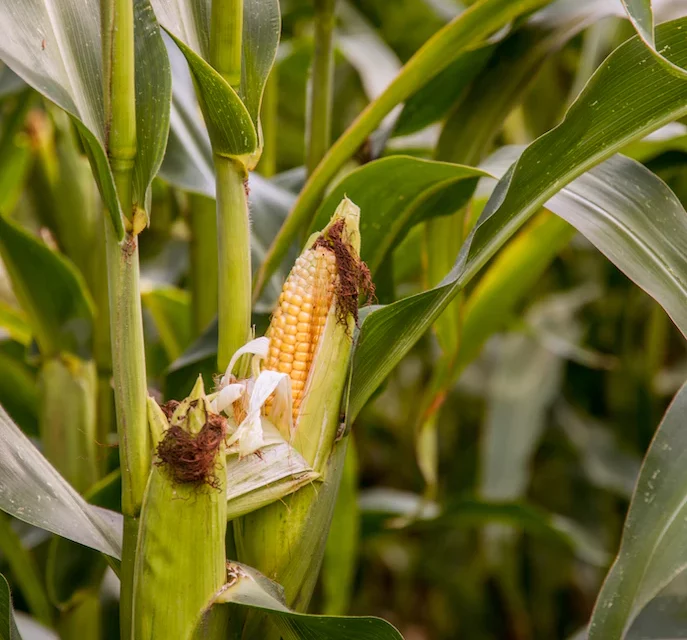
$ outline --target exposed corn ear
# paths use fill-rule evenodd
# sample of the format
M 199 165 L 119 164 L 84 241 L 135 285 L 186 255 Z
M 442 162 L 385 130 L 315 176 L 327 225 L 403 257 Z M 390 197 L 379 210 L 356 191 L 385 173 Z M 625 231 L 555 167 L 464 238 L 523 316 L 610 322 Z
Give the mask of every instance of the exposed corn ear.
M 325 230 L 311 237 L 288 278 L 267 335 L 271 340 L 265 367 L 289 374 L 294 392 L 294 425 L 292 433 L 283 433 L 324 481 L 303 487 L 286 498 L 235 521 L 235 537 L 240 561 L 254 567 L 284 587 L 287 604 L 297 610 L 304 610 L 308 605 L 321 564 L 339 483 L 345 441 L 336 445 L 337 432 L 341 423 L 340 411 L 356 319 L 360 286 L 369 283 L 369 274 L 360 259 L 359 208 L 344 198 Z M 273 405 L 267 409 L 269 417 L 274 410 Z
M 141 514 L 134 582 L 134 637 L 138 640 L 165 638 L 184 640 L 190 638 L 204 606 L 225 581 L 226 484 L 225 449 L 226 420 L 212 411 L 200 377 L 189 397 L 177 405 L 165 405 L 165 412 L 151 398 L 148 403 L 149 421 L 157 447 L 157 455 L 148 481 Z M 226 619 L 220 609 L 210 622 L 204 638 L 226 638 Z
M 293 392 L 294 434 L 284 433 L 317 472 L 329 456 L 339 423 L 340 407 L 357 314 L 357 306 L 361 283 L 365 283 L 367 271 L 360 259 L 359 209 L 349 199 L 344 199 L 323 231 L 312 236 L 288 277 L 267 333 L 270 343 L 265 368 L 287 373 L 290 377 Z

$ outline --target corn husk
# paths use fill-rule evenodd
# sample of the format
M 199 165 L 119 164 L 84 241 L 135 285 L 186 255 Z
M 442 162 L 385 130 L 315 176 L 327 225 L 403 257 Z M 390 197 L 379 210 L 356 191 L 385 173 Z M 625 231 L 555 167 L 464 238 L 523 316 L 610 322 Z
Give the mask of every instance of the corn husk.
M 134 637 L 138 640 L 176 639 L 183 640 L 190 638 L 208 600 L 225 582 L 226 485 L 225 447 L 223 438 L 212 461 L 212 484 L 181 482 L 169 463 L 163 466 L 158 458 L 151 472 L 143 502 L 137 548 L 134 583 Z M 177 407 L 168 423 L 165 415 L 153 400 L 149 400 L 149 419 L 154 440 L 161 441 L 171 426 L 177 425 L 189 434 L 197 435 L 206 423 L 211 410 L 200 377 L 190 396 Z M 226 611 L 223 616 L 219 613 L 209 619 L 203 635 L 209 640 L 226 637 Z
M 334 508 L 343 465 L 346 442 L 336 440 L 342 422 L 340 412 L 347 375 L 355 320 L 350 313 L 343 318 L 334 298 L 309 371 L 295 426 L 291 433 L 291 441 L 294 447 L 320 476 L 319 480 L 300 489 L 283 500 L 246 515 L 233 523 L 239 561 L 256 568 L 263 574 L 283 586 L 287 605 L 297 611 L 304 611 L 308 606 L 322 562 L 326 540 Z M 359 210 L 353 203 L 345 199 L 335 213 L 324 233 L 339 220 L 344 219 L 344 238 L 357 259 L 360 248 Z M 270 637 L 266 628 L 250 632 L 257 637 Z M 320 234 L 316 234 L 306 244 L 307 249 Z

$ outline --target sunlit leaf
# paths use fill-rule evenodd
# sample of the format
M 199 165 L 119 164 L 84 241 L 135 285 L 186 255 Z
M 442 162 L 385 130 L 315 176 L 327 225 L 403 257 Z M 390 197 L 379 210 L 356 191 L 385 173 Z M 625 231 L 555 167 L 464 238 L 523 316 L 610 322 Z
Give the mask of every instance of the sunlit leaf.
M 517 163 L 500 182 L 451 272 L 438 287 L 367 314 L 355 351 L 350 417 L 354 417 L 388 373 L 438 316 L 452 298 L 525 221 L 545 204 L 581 231 L 665 307 L 679 327 L 684 321 L 684 282 L 679 273 L 683 268 L 685 252 L 681 248 L 687 237 L 675 231 L 675 224 L 684 225 L 685 218 L 681 205 L 663 183 L 635 162 L 616 158 L 582 177 L 578 183 L 547 204 L 548 200 L 570 182 L 632 140 L 639 138 L 687 112 L 687 82 L 665 70 L 637 37 L 617 49 L 598 70 L 561 124 L 529 146 Z M 672 44 L 671 55 L 687 59 L 687 45 L 680 32 L 687 18 L 661 25 L 657 31 L 661 40 Z M 635 88 L 647 75 L 657 82 L 654 93 L 638 92 Z M 654 223 L 652 216 L 666 210 L 663 223 Z M 611 214 L 606 213 L 605 204 L 622 206 Z M 643 233 L 652 233 L 652 246 L 641 239 Z M 627 171 L 644 177 L 627 182 Z M 655 249 L 654 242 L 664 243 L 660 252 Z M 609 190 L 615 193 L 609 202 Z
M 4 2 L 0 8 L 0 26 L 5 36 L 0 43 L 0 58 L 20 77 L 71 115 L 81 135 L 102 195 L 119 236 L 123 235 L 123 219 L 106 153 L 106 127 L 103 102 L 102 40 L 101 36 L 100 3 L 96 0 L 49 0 L 45 2 Z M 155 18 L 147 0 L 134 0 L 134 32 L 136 64 L 136 104 L 138 149 L 134 163 L 133 202 L 144 209 L 149 186 L 161 163 L 168 131 L 171 81 L 166 53 Z
M 311 232 L 323 228 L 344 196 L 350 198 L 362 211 L 360 227 L 362 250 L 361 256 L 367 263 L 373 273 L 379 266 L 387 253 L 401 240 L 412 226 L 430 217 L 450 214 L 462 207 L 471 196 L 478 178 L 487 174 L 478 169 L 452 164 L 423 160 L 406 156 L 393 156 L 369 163 L 352 172 L 334 187 L 320 207 L 311 227 Z
M 666 585 L 687 566 L 687 500 L 687 465 L 683 464 L 687 447 L 683 441 L 687 435 L 684 428 L 687 411 L 687 387 L 683 386 L 673 400 L 660 425 L 644 461 L 629 509 L 619 553 L 600 592 L 590 624 L 589 639 L 613 640 L 622 638 L 634 619 L 645 605 Z

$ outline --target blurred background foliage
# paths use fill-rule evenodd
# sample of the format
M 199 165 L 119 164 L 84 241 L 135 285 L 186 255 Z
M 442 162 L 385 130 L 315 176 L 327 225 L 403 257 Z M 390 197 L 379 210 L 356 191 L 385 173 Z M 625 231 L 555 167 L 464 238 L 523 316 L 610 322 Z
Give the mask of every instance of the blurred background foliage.
M 314 610 L 382 616 L 397 626 L 407 640 L 466 638 L 472 640 L 570 638 L 587 623 L 603 578 L 615 553 L 640 463 L 667 404 L 687 376 L 684 341 L 659 305 L 636 287 L 585 239 L 571 232 L 549 264 L 512 306 L 493 305 L 484 312 L 495 334 L 478 344 L 427 426 L 418 414 L 441 353 L 436 331 L 423 337 L 355 421 L 353 429 L 357 462 L 345 479 Z M 557 124 L 574 97 L 607 54 L 634 33 L 625 19 L 610 16 L 592 19 L 546 48 L 535 49 L 543 36 L 529 25 L 474 53 L 474 74 L 458 92 L 447 76 L 392 117 L 346 167 L 346 172 L 379 156 L 403 153 L 426 159 L 444 159 L 443 150 L 476 122 L 466 105 L 480 98 L 493 107 L 501 90 L 509 91 L 480 151 L 467 157 L 474 164 L 503 144 L 527 144 Z M 96 311 L 88 331 L 96 331 L 103 317 L 103 272 L 88 223 L 98 209 L 98 193 L 70 122 L 4 68 L 0 77 L 0 209 L 46 247 L 58 250 L 81 275 Z M 140 237 L 148 374 L 153 391 L 163 398 L 185 396 L 190 378 L 182 366 L 189 361 L 212 379 L 213 320 L 193 306 L 189 292 L 194 251 L 189 218 L 208 210 L 208 197 L 180 190 L 169 157 L 153 187 L 152 227 Z M 336 29 L 332 137 L 337 138 L 428 38 L 468 5 L 451 0 L 339 0 Z M 251 186 L 254 233 L 274 235 L 265 219 L 282 220 L 303 182 L 308 78 L 313 50 L 313 3 L 309 0 L 283 0 L 283 37 L 264 107 L 265 153 Z M 27 434 L 37 438 L 41 419 L 39 347 L 29 314 L 13 294 L 6 250 L 0 279 L 0 402 Z M 420 224 L 386 258 L 375 276 L 380 303 L 423 290 L 432 279 L 429 263 L 439 250 Z M 687 126 L 677 121 L 624 150 L 663 179 L 687 207 Z M 101 429 L 96 448 L 103 473 L 117 467 L 112 429 Z M 103 394 L 107 397 L 110 361 L 96 340 L 90 354 L 71 348 L 82 358 L 95 360 Z M 47 538 L 26 527 L 16 530 L 44 568 L 48 555 Z M 25 610 L 27 594 L 20 583 L 15 591 L 16 608 Z M 111 405 L 99 404 L 101 428 L 112 420 Z M 2 573 L 16 580 L 8 556 L 0 562 Z M 555 3 L 576 11 L 577 1 Z M 255 316 L 259 333 L 267 315 Z

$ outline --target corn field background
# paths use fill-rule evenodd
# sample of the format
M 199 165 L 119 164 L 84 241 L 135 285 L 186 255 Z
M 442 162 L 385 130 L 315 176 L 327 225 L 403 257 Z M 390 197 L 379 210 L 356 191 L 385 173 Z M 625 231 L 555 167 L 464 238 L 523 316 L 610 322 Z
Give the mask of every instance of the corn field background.
M 0 640 L 450 640 L 665 640 L 687 638 L 687 191 L 687 1 L 664 0 L 0 0 Z

